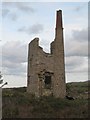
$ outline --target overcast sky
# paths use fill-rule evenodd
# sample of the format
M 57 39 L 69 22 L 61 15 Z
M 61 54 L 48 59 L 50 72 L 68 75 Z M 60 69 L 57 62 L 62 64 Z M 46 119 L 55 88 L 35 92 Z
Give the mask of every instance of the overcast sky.
M 66 78 L 66 82 L 69 82 L 84 81 L 88 80 L 88 72 L 87 74 L 88 66 L 88 15 L 88 3 L 86 2 L 56 2 L 53 3 L 49 2 L 41 3 L 43 2 L 32 2 L 34 3 L 28 2 L 3 2 L 2 5 L 0 3 L 0 13 L 2 8 L 2 20 L 0 20 L 0 24 L 2 24 L 2 28 L 0 32 L 2 31 L 2 35 L 0 34 L 0 40 L 2 40 L 1 44 L 2 48 L 2 70 L 4 78 L 4 82 L 5 81 L 9 82 L 7 87 L 27 86 L 27 76 L 26 78 L 27 72 L 27 60 L 28 52 L 27 54 L 28 48 L 28 43 L 33 39 L 38 36 L 40 40 L 40 45 L 43 47 L 44 51 L 49 52 L 50 50 L 50 43 L 54 40 L 55 36 L 56 10 L 57 10 L 61 9 L 63 13 L 63 18 L 64 34 L 64 38 L 65 58 L 65 64 Z

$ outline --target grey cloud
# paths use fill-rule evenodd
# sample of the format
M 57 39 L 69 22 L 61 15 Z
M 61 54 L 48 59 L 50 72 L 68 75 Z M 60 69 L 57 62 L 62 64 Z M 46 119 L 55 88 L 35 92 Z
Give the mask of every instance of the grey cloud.
M 8 10 L 10 9 L 2 9 L 2 17 L 3 17 L 7 16 L 10 11 Z
M 3 47 L 2 56 L 2 64 L 5 74 L 7 73 L 8 74 L 14 74 L 18 73 L 18 74 L 26 72 L 26 68 L 24 64 L 27 62 L 27 46 L 26 45 L 21 43 L 22 42 L 16 41 L 12 42 L 10 41 L 6 43 L 5 43 Z
M 8 7 L 6 8 L 11 9 L 15 8 L 23 12 L 27 12 L 25 13 L 30 12 L 32 13 L 35 12 L 35 9 L 30 6 L 30 3 L 26 2 L 3 2 L 2 5 L 3 8 Z
M 40 39 L 40 45 L 46 53 L 49 53 L 50 51 L 50 45 L 52 41 L 48 40 L 48 38 L 46 39 Z
M 88 43 L 87 43 L 73 42 L 68 45 L 67 43 L 67 47 L 65 49 L 65 55 L 68 56 L 82 56 L 83 57 L 88 56 Z
M 35 11 L 31 6 L 30 7 L 28 3 L 17 2 L 16 5 L 18 9 L 25 12 L 29 12 L 33 13 Z
M 74 10 L 78 12 L 79 11 L 80 11 L 82 7 L 81 6 L 77 6 Z
M 85 57 L 83 58 L 79 56 L 69 56 L 71 57 L 66 57 L 65 60 L 66 68 L 66 72 L 88 72 L 88 58 Z
M 18 29 L 19 32 L 24 32 L 28 34 L 37 34 L 43 31 L 44 29 L 43 25 L 41 24 L 35 24 L 29 27 L 28 28 L 24 26 Z
M 87 29 L 82 29 L 84 30 L 78 31 L 79 30 L 75 31 L 77 30 L 73 31 L 72 38 L 71 38 L 65 42 L 65 55 L 68 56 L 80 56 L 85 57 L 86 56 L 87 58 L 88 54 L 88 40 Z
M 73 56 L 67 57 L 66 57 L 65 61 L 66 59 L 66 65 L 69 66 L 73 66 L 74 67 L 79 65 L 83 63 L 83 61 L 82 57 Z
M 43 31 L 43 25 L 41 24 L 36 24 L 32 26 L 30 27 L 32 28 L 28 29 L 29 32 L 35 34 L 39 33 Z
M 18 18 L 17 14 L 15 13 L 11 13 L 10 16 L 13 21 L 16 21 Z
M 11 20 L 16 21 L 18 18 L 18 16 L 16 12 L 14 12 L 7 8 L 8 9 L 2 9 L 2 17 L 9 17 Z
M 81 5 L 76 7 L 74 10 L 74 11 L 79 12 L 80 10 L 84 8 L 85 4 L 81 4 Z
M 73 31 L 72 37 L 69 39 L 65 41 L 65 57 L 66 55 L 65 59 L 66 67 L 66 72 L 88 72 L 88 60 L 87 62 L 88 58 L 88 40 L 87 29 L 81 29 L 83 30 L 78 31 L 80 30 L 75 31 L 77 30 Z
M 80 30 L 75 30 L 71 31 L 74 33 L 72 34 L 74 39 L 79 41 L 83 41 L 81 42 L 89 40 L 88 39 L 88 29 L 84 29 Z
M 8 67 L 4 65 L 2 69 L 3 73 L 3 74 L 16 75 L 25 75 L 26 73 L 26 66 L 22 64 L 23 65 L 16 63 L 15 64 L 15 68 L 12 64 L 14 63 L 9 63 L 11 64 L 11 68 L 9 65 Z M 7 62 L 6 65 L 8 64 Z
M 16 19 L 19 18 L 18 12 L 20 11 L 21 12 L 25 12 L 26 14 L 29 13 L 33 13 L 36 11 L 30 6 L 31 5 L 26 2 L 22 3 L 24 2 L 3 2 L 2 5 L 2 9 L 3 7 L 2 12 L 2 16 L 4 17 L 9 14 L 9 16 L 12 20 L 16 21 L 14 20 L 18 20 Z
M 3 51 L 1 52 L 3 52 L 3 56 L 4 58 L 8 58 L 9 60 L 9 57 L 11 61 L 13 58 L 13 62 L 21 62 L 19 63 L 23 62 L 26 62 L 26 56 L 27 50 L 27 46 L 23 44 L 19 41 L 12 41 L 14 42 L 9 41 L 5 43 L 3 47 Z
M 19 32 L 23 32 L 26 31 L 26 27 L 24 26 L 18 29 Z

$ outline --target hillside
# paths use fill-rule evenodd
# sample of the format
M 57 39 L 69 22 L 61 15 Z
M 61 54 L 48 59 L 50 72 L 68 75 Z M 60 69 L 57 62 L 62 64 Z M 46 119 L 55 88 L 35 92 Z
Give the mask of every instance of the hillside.
M 75 100 L 62 99 L 51 97 L 53 96 L 39 98 L 35 98 L 34 95 L 31 95 L 26 92 L 26 88 L 25 87 L 21 88 L 5 89 L 4 87 L 3 92 L 3 98 L 2 96 L 3 102 L 2 112 L 3 118 L 88 118 L 88 99 L 89 101 L 88 94 L 88 82 L 76 82 L 74 83 L 67 83 L 66 85 L 67 91 L 67 95 L 75 98 Z

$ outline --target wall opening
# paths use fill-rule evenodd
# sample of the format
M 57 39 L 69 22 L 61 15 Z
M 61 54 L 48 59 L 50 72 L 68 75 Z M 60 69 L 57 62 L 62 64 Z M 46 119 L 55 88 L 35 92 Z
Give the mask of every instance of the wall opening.
M 45 88 L 48 89 L 52 88 L 51 87 L 51 76 L 49 75 L 45 75 L 45 81 L 44 79 L 45 84 Z

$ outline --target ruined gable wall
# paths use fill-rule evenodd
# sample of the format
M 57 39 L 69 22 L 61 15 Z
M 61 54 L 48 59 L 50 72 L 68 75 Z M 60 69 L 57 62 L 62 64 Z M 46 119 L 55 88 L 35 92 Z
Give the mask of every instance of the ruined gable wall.
M 37 52 L 36 52 L 38 49 L 38 43 L 39 39 L 38 38 L 33 40 L 29 43 L 28 52 L 28 80 L 27 87 L 28 85 L 27 90 L 29 92 L 34 93 L 38 90 L 37 86 L 38 86 L 37 76 L 35 75 L 36 69 L 36 65 L 35 67 L 36 62 L 35 62 L 37 58 L 36 55 L 37 57 Z
M 32 92 L 36 94 L 36 96 L 39 96 L 40 92 L 39 86 L 40 87 L 41 85 L 40 84 L 42 84 L 42 93 L 44 93 L 44 91 L 45 91 L 43 86 L 44 86 L 43 80 L 42 83 L 40 83 L 40 80 L 38 75 L 40 74 L 41 76 L 45 73 L 43 72 L 52 72 L 53 74 L 53 67 L 54 69 L 53 62 L 53 56 L 51 54 L 47 53 L 45 53 L 41 47 L 39 45 L 39 40 L 40 39 L 36 38 L 30 42 L 29 47 L 29 53 L 30 51 L 28 58 L 28 69 L 30 70 L 28 70 L 30 77 L 28 80 L 29 85 L 28 83 L 29 88 L 28 86 L 28 92 L 29 90 L 32 94 Z

